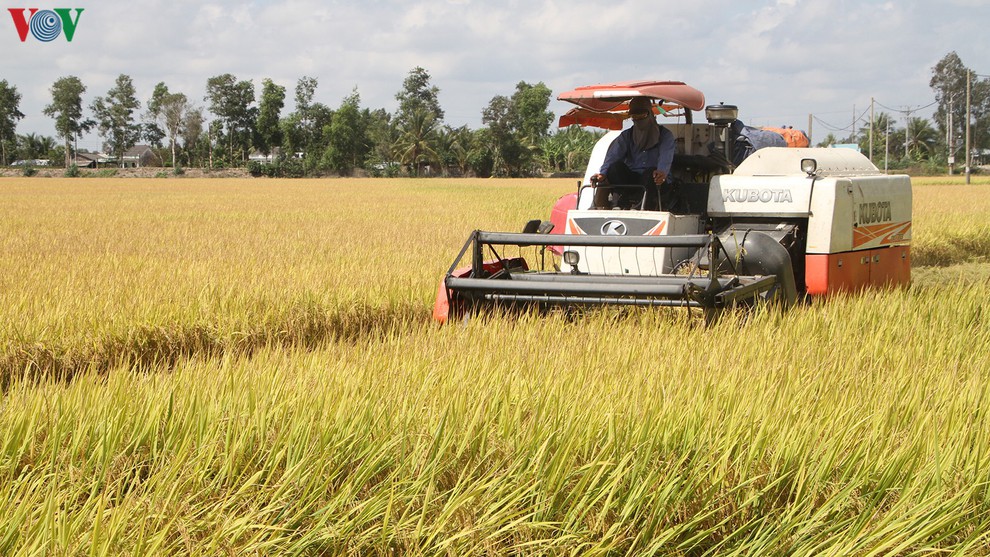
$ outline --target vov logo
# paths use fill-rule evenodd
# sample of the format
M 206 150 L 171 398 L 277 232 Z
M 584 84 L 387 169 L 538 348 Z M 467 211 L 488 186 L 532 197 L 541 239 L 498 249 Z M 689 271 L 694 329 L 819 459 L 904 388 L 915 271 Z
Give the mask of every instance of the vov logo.
M 64 32 L 65 37 L 68 42 L 72 41 L 83 9 L 76 8 L 74 20 L 71 13 L 74 9 L 66 8 L 57 8 L 50 10 L 40 10 L 36 8 L 8 8 L 21 41 L 25 42 L 29 32 L 36 40 L 44 42 L 51 42 Z

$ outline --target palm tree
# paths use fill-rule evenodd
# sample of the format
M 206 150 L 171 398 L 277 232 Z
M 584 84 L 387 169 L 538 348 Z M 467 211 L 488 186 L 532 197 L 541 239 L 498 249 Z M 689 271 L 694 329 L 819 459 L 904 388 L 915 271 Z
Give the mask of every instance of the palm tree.
M 932 126 L 929 120 L 922 118 L 913 118 L 908 122 L 907 131 L 907 150 L 911 157 L 920 160 L 929 158 L 934 151 L 940 135 Z
M 421 164 L 441 164 L 441 158 L 437 151 L 437 122 L 433 113 L 422 109 L 414 110 L 400 130 L 400 136 L 397 144 L 400 162 L 410 167 L 414 175 L 419 175 L 419 168 Z
M 542 153 L 540 159 L 545 168 L 555 171 L 579 171 L 583 170 L 597 141 L 604 135 L 583 129 L 578 126 L 571 126 L 556 133 L 543 140 L 541 147 Z
M 19 135 L 17 141 L 20 158 L 25 159 L 41 159 L 48 158 L 49 154 L 56 146 L 56 142 L 52 137 L 39 135 L 34 133 Z
M 436 129 L 436 138 L 435 149 L 441 164 L 441 173 L 444 177 L 448 175 L 448 168 L 454 165 L 456 160 L 456 155 L 455 151 L 457 147 L 456 135 L 453 129 L 448 126 L 444 126 Z

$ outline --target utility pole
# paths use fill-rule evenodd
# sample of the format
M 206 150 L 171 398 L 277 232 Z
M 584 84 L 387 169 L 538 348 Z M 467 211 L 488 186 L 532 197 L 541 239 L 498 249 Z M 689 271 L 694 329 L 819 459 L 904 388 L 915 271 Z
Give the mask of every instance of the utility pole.
M 889 142 L 889 135 L 890 118 L 888 117 L 886 122 L 885 139 L 884 167 L 884 173 L 887 174 L 888 172 L 888 164 Z
M 948 132 L 947 142 L 948 150 L 948 172 L 950 176 L 953 175 L 954 156 L 953 139 L 954 134 L 953 125 L 953 96 L 949 95 L 949 109 L 947 118 L 948 122 L 947 126 Z
M 808 128 L 807 130 L 809 142 L 809 147 L 813 145 L 812 136 L 812 132 L 813 114 L 809 113 L 808 120 Z
M 911 112 L 910 107 L 907 107 L 905 111 L 905 116 L 906 120 L 905 125 L 905 135 L 904 154 L 906 160 L 909 154 L 910 125 L 910 114 Z
M 966 130 L 965 147 L 966 151 L 965 158 L 965 183 L 970 185 L 970 124 L 971 116 L 970 93 L 972 70 L 967 70 L 966 103 Z
M 874 126 L 874 98 L 871 97 L 870 119 L 869 132 L 869 158 L 872 163 L 873 161 L 873 148 Z
M 856 133 L 856 108 L 854 103 L 853 107 L 852 120 L 851 130 L 850 143 L 856 143 L 855 137 Z

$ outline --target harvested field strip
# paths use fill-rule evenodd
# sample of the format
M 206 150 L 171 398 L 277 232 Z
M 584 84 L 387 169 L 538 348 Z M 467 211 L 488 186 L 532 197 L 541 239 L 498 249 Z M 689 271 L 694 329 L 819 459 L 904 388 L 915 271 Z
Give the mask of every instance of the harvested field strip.
M 105 332 L 103 337 L 93 336 L 78 342 L 53 340 L 51 344 L 39 342 L 32 344 L 9 341 L 0 352 L 0 389 L 5 389 L 13 377 L 41 379 L 50 378 L 61 380 L 70 379 L 79 373 L 104 373 L 117 366 L 156 370 L 170 369 L 180 358 L 193 356 L 210 357 L 249 355 L 263 347 L 313 347 L 331 341 L 353 341 L 397 333 L 429 319 L 421 305 L 388 308 L 364 307 L 324 307 L 309 305 L 279 308 L 279 313 L 270 313 L 235 328 L 225 327 L 215 322 L 180 322 L 167 325 L 131 325 L 126 328 Z

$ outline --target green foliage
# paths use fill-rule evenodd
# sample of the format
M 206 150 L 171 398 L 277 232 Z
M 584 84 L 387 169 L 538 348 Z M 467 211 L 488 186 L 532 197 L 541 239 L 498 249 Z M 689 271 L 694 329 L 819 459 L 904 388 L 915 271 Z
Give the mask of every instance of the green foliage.
M 962 62 L 957 53 L 953 51 L 944 56 L 932 69 L 930 85 L 935 94 L 938 106 L 933 119 L 938 130 L 936 141 L 941 145 L 945 145 L 947 136 L 952 135 L 952 155 L 956 156 L 957 164 L 964 164 L 965 156 L 966 88 L 969 80 L 970 110 L 972 118 L 970 127 L 971 141 L 971 150 L 975 152 L 990 147 L 990 78 L 978 76 Z M 951 130 L 948 128 L 951 120 Z
M 318 173 L 318 162 L 326 148 L 327 142 L 324 131 L 329 131 L 332 120 L 333 111 L 324 104 L 312 101 L 319 81 L 315 78 L 305 77 L 299 79 L 295 90 L 296 110 L 280 121 L 280 132 L 282 136 L 282 153 L 292 158 L 297 153 L 302 153 L 310 161 L 307 165 L 309 173 Z
M 321 169 L 328 171 L 332 171 L 342 175 L 349 174 L 351 170 L 363 167 L 365 158 L 368 152 L 366 121 L 362 116 L 360 110 L 360 96 L 355 88 L 350 95 L 343 100 L 339 108 L 334 114 L 326 136 L 328 141 L 321 160 Z
M 64 176 L 70 178 L 75 178 L 81 176 L 81 170 L 75 163 L 66 168 L 64 172 Z
M 466 126 L 455 128 L 445 126 L 437 132 L 437 152 L 442 160 L 443 168 L 445 175 L 452 173 L 459 176 L 465 176 L 471 171 L 470 158 L 473 152 L 477 150 L 474 133 Z
M 270 79 L 263 79 L 261 97 L 254 129 L 254 147 L 265 155 L 269 155 L 274 147 L 281 145 L 282 141 L 282 131 L 279 118 L 284 105 L 285 93 L 285 88 L 276 84 Z
M 302 160 L 303 175 L 308 176 L 313 176 L 322 175 L 325 170 L 323 163 L 326 148 L 324 146 L 323 151 L 311 150 L 306 152 Z
M 94 126 L 95 122 L 83 118 L 82 94 L 87 90 L 78 77 L 70 76 L 58 79 L 51 88 L 52 102 L 44 108 L 44 114 L 55 119 L 55 127 L 58 134 L 64 140 L 65 154 L 65 166 L 67 167 L 71 164 L 70 157 L 72 140 L 81 136 Z
M 19 109 L 21 96 L 16 87 L 8 83 L 4 78 L 0 83 L 0 165 L 9 165 L 8 152 L 8 146 L 14 143 L 16 139 L 16 123 L 25 116 Z
M 303 161 L 296 159 L 277 159 L 270 163 L 259 161 L 250 161 L 247 166 L 247 170 L 251 176 L 256 177 L 283 178 L 301 178 L 306 176 L 306 173 Z
M 541 156 L 553 115 L 547 108 L 550 90 L 542 83 L 519 82 L 512 96 L 503 98 L 506 104 L 488 108 L 490 133 L 479 133 L 466 127 L 454 129 L 443 125 L 444 112 L 438 100 L 439 88 L 432 84 L 430 74 L 422 66 L 411 69 L 396 97 L 400 104 L 394 116 L 383 109 L 362 109 L 356 88 L 335 111 L 315 99 L 319 80 L 304 75 L 295 87 L 295 110 L 282 118 L 286 89 L 264 78 L 257 107 L 254 86 L 249 80 L 241 81 L 229 73 L 207 79 L 205 100 L 213 118 L 207 127 L 204 109 L 195 107 L 185 94 L 171 92 L 163 81 L 156 84 L 140 123 L 133 121 L 139 106 L 130 77 L 121 74 L 113 88 L 90 104 L 99 122 L 84 120 L 80 102 L 85 89 L 77 77 L 63 78 L 53 86 L 53 102 L 45 112 L 58 118 L 59 137 L 66 141 L 59 154 L 71 165 L 71 142 L 97 123 L 107 149 L 117 156 L 142 137 L 158 148 L 156 152 L 168 166 L 235 167 L 246 164 L 249 148 L 298 160 L 305 175 L 344 174 L 363 168 L 373 175 L 394 175 L 397 163 L 410 174 L 419 175 L 428 168 L 433 175 L 474 175 L 525 176 L 564 166 L 563 155 Z M 32 143 L 22 147 L 19 140 L 0 142 L 6 151 L 41 151 L 33 158 L 49 158 L 56 149 L 39 149 Z M 167 141 L 171 156 L 161 150 L 161 145 Z
M 419 109 L 412 113 L 407 120 L 400 124 L 399 130 L 400 135 L 396 144 L 398 158 L 401 163 L 407 167 L 412 175 L 419 176 L 426 165 L 432 168 L 441 166 L 441 159 L 436 149 L 438 138 L 437 122 L 434 118 L 433 113 L 427 110 Z
M 507 97 L 499 95 L 493 98 L 483 112 L 482 122 L 488 126 L 488 133 L 484 136 L 487 140 L 484 144 L 492 159 L 492 175 L 498 177 L 519 176 L 524 162 L 523 157 L 525 150 L 522 143 L 522 137 L 515 132 L 513 125 L 516 119 L 512 112 L 511 102 Z
M 253 160 L 248 162 L 246 169 L 251 176 L 255 177 L 259 177 L 265 174 L 264 165 L 265 164 L 260 161 Z
M 201 124 L 197 127 L 190 120 L 190 116 L 194 109 L 184 93 L 171 93 L 163 81 L 156 85 L 152 96 L 148 103 L 147 117 L 152 120 L 146 131 L 157 128 L 162 137 L 168 136 L 171 155 L 172 166 L 176 166 L 177 148 L 177 140 L 184 132 L 197 137 L 201 131 Z M 154 145 L 153 138 L 149 138 Z M 187 141 L 187 145 L 191 142 Z
M 301 113 L 305 113 L 311 107 L 312 103 L 318 83 L 318 78 L 303 76 L 297 81 L 297 85 L 295 91 L 295 102 L 297 110 Z
M 47 158 L 52 165 L 58 165 L 65 159 L 64 152 L 64 147 L 61 145 L 54 145 L 48 152 Z M 53 141 L 55 141 L 51 138 L 46 138 Z
M 206 99 L 210 102 L 209 110 L 223 122 L 228 150 L 227 155 L 227 163 L 233 163 L 236 159 L 234 150 L 235 146 L 239 149 L 241 159 L 246 159 L 248 146 L 251 138 L 250 131 L 253 127 L 256 117 L 257 109 L 251 106 L 255 102 L 254 84 L 250 81 L 239 81 L 230 73 L 208 78 Z
M 516 133 L 527 139 L 523 142 L 531 145 L 538 143 L 548 135 L 548 131 L 554 119 L 554 113 L 547 109 L 553 92 L 542 82 L 532 85 L 520 80 L 511 99 L 511 110 L 514 121 L 512 125 Z
M 590 131 L 575 125 L 559 131 L 551 135 L 542 142 L 541 147 L 542 160 L 541 164 L 545 170 L 552 172 L 573 172 L 584 171 L 594 146 L 604 133 Z
M 293 178 L 301 178 L 306 176 L 306 170 L 303 162 L 301 159 L 293 158 L 285 159 L 280 162 L 280 172 L 282 177 Z
M 203 133 L 204 116 L 201 108 L 190 108 L 186 113 L 181 126 L 179 134 L 182 139 L 183 144 L 182 148 L 185 155 L 185 161 L 188 166 L 204 166 L 203 161 L 208 157 L 209 147 L 209 139 L 207 135 Z
M 59 147 L 54 138 L 47 136 L 43 136 L 32 133 L 17 136 L 17 154 L 16 158 L 23 159 L 50 159 L 54 161 L 58 161 L 65 157 L 51 157 L 52 152 Z
M 141 125 L 141 131 L 139 135 L 153 147 L 158 148 L 162 147 L 162 141 L 166 136 L 166 132 L 155 122 L 147 122 Z
M 433 120 L 439 123 L 444 120 L 444 112 L 441 108 L 438 100 L 439 88 L 430 84 L 430 73 L 422 67 L 417 66 L 410 71 L 404 81 L 402 90 L 397 93 L 395 98 L 400 103 L 396 115 L 396 120 L 399 126 L 403 126 L 410 121 L 415 113 L 424 111 L 430 114 Z
M 367 139 L 369 143 L 369 151 L 366 157 L 365 169 L 374 175 L 398 164 L 398 144 L 400 133 L 391 115 L 383 109 L 368 111 L 365 118 Z
M 474 142 L 477 148 L 471 150 L 468 156 L 467 161 L 470 169 L 476 176 L 483 177 L 491 176 L 494 174 L 495 162 L 492 145 L 494 144 L 492 129 L 484 128 L 474 132 Z
M 22 170 L 22 175 L 25 177 L 32 177 L 36 175 L 38 171 L 33 165 L 25 165 Z
M 370 177 L 381 178 L 394 178 L 400 176 L 402 173 L 402 168 L 400 164 L 377 161 L 369 161 L 365 169 Z
M 547 109 L 551 91 L 541 82 L 534 86 L 521 81 L 517 84 L 515 93 L 509 98 L 500 95 L 493 98 L 483 112 L 482 122 L 488 126 L 490 133 L 484 146 L 490 152 L 492 163 L 492 173 L 496 176 L 521 176 L 532 175 L 538 172 L 539 145 L 546 136 L 554 115 Z
M 133 114 L 140 106 L 132 80 L 129 76 L 122 74 L 117 78 L 114 87 L 110 89 L 105 97 L 97 97 L 90 106 L 96 117 L 97 128 L 100 134 L 105 140 L 106 148 L 121 161 L 125 151 L 136 144 L 140 138 L 142 129 L 139 123 L 134 120 Z
M 883 160 L 884 152 L 889 146 L 888 157 L 892 157 L 892 153 L 896 152 L 896 143 L 890 143 L 887 133 L 891 130 L 896 131 L 897 128 L 889 114 L 882 112 L 876 114 L 873 123 L 873 139 L 872 152 L 874 161 Z M 862 153 L 868 157 L 871 152 L 869 126 L 860 130 L 860 134 L 858 144 Z
M 829 132 L 823 140 L 817 143 L 815 147 L 829 147 L 839 142 L 839 140 L 835 137 L 833 133 Z

